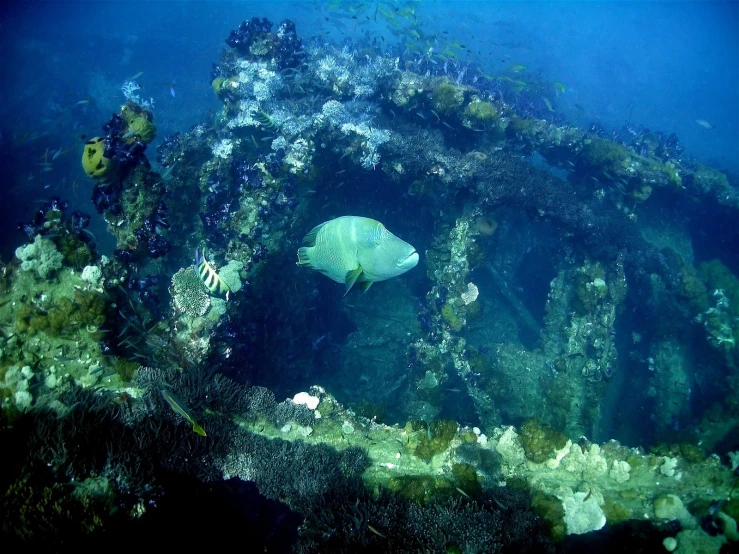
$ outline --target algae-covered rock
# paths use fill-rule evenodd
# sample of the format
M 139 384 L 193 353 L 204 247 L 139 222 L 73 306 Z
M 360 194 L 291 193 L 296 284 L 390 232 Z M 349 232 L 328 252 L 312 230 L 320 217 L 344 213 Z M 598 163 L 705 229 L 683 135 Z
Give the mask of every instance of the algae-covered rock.
M 153 113 L 133 103 L 129 102 L 121 109 L 121 115 L 126 123 L 126 130 L 123 136 L 125 140 L 133 141 L 136 137 L 146 144 L 153 141 L 156 136 L 156 128 L 153 122 Z
M 548 523 L 551 536 L 556 540 L 562 540 L 567 533 L 567 528 L 564 521 L 564 509 L 562 504 L 556 496 L 537 491 L 532 494 L 532 508 Z
M 473 126 L 478 125 L 482 125 L 493 122 L 500 117 L 495 108 L 490 102 L 485 102 L 476 98 L 466 106 L 463 113 L 466 122 Z
M 458 427 L 456 422 L 448 420 L 438 420 L 429 425 L 426 433 L 420 436 L 420 440 L 415 450 L 415 454 L 422 459 L 428 461 L 434 456 L 443 452 L 448 448 L 452 440 L 456 435 Z
M 566 446 L 568 439 L 564 434 L 550 427 L 544 425 L 536 419 L 532 419 L 525 422 L 522 426 L 520 432 L 520 440 L 527 458 L 532 461 L 538 463 L 543 463 L 548 459 L 554 457 L 558 451 L 562 450 Z
M 629 150 L 621 144 L 605 139 L 594 137 L 583 140 L 584 145 L 582 151 L 583 157 L 591 167 L 613 171 L 623 168 L 629 157 Z
M 156 136 L 156 128 L 153 123 L 143 117 L 139 116 L 139 117 L 132 118 L 128 125 L 126 134 L 131 138 L 138 137 L 142 142 L 147 143 L 153 141 Z
M 698 163 L 695 172 L 692 177 L 692 183 L 704 193 L 712 192 L 717 193 L 730 189 L 730 185 L 727 176 L 723 173 L 709 166 Z
M 464 316 L 459 312 L 464 312 L 464 308 L 461 306 L 457 307 L 453 302 L 446 302 L 441 310 L 441 315 L 443 320 L 453 331 L 458 332 L 462 329 L 465 323 Z
M 431 91 L 431 101 L 433 108 L 437 113 L 449 116 L 455 113 L 462 105 L 464 101 L 464 88 L 449 82 L 444 81 Z

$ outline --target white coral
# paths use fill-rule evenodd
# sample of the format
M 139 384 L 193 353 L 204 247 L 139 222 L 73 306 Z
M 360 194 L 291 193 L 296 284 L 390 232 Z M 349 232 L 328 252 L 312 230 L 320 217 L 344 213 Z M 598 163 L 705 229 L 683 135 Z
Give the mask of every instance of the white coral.
M 470 282 L 468 285 L 467 291 L 463 292 L 460 297 L 466 306 L 477 300 L 479 293 L 478 287 L 474 284 Z
M 227 159 L 231 156 L 233 148 L 233 142 L 229 139 L 224 139 L 212 146 L 212 152 L 215 157 L 223 159 Z
M 102 274 L 101 270 L 98 266 L 92 265 L 87 265 L 83 270 L 81 274 L 81 279 L 87 283 L 94 288 L 100 288 L 102 279 Z
M 62 263 L 64 259 L 63 255 L 58 251 L 55 245 L 51 240 L 43 238 L 37 234 L 33 243 L 26 246 L 17 248 L 14 254 L 22 261 L 21 266 L 22 271 L 36 271 L 41 279 L 46 279 L 56 270 L 62 267 Z

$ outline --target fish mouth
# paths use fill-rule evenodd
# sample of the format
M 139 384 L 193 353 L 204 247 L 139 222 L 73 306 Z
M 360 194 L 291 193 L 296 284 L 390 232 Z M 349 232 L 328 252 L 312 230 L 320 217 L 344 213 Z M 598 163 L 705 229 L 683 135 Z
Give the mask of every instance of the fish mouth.
M 414 250 L 413 252 L 398 264 L 398 267 L 402 269 L 407 270 L 411 269 L 417 265 L 419 260 L 419 254 Z

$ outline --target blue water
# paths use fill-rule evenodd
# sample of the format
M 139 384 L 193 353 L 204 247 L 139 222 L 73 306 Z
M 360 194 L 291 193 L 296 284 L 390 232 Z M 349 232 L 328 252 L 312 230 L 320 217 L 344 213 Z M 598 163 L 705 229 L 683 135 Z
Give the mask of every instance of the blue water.
M 559 107 L 573 124 L 584 126 L 596 121 L 612 131 L 627 122 L 667 133 L 675 132 L 688 153 L 719 168 L 739 172 L 739 46 L 737 42 L 738 9 L 736 2 L 477 2 L 446 3 L 426 2 L 419 14 L 419 24 L 431 34 L 447 32 L 470 48 L 469 60 L 490 73 L 520 63 L 547 80 L 563 82 L 567 88 Z M 44 135 L 33 142 L 33 151 L 42 154 L 46 148 L 73 147 L 80 134 L 95 136 L 100 118 L 116 110 L 122 99 L 118 89 L 126 79 L 140 72 L 144 95 L 154 99 L 157 107 L 158 140 L 202 120 L 203 114 L 220 107 L 210 88 L 209 71 L 235 22 L 255 14 L 268 13 L 274 22 L 289 16 L 298 21 L 302 37 L 320 35 L 339 42 L 362 32 L 384 32 L 389 40 L 393 36 L 372 21 L 352 30 L 353 21 L 328 18 L 318 2 L 125 2 L 79 2 L 10 2 L 3 9 L 0 128 L 5 140 L 35 132 Z M 10 216 L 18 207 L 29 210 L 28 199 L 44 197 L 43 184 L 26 182 L 28 169 L 12 155 L 4 161 L 7 189 L 19 191 L 2 204 Z M 75 203 L 84 207 L 89 187 L 70 154 L 65 176 L 80 187 Z M 3 237 L 12 232 L 12 219 L 3 218 Z M 95 105 L 74 106 L 93 93 Z M 716 126 L 708 130 L 694 123 L 699 118 Z M 8 254 L 13 242 L 3 241 L 4 253 Z M 176 98 L 171 97 L 169 83 L 175 83 Z
M 721 168 L 739 171 L 739 46 L 737 42 L 738 9 L 736 2 L 477 2 L 426 3 L 419 15 L 419 24 L 431 34 L 447 32 L 471 48 L 470 60 L 490 73 L 520 63 L 547 79 L 564 83 L 568 89 L 561 108 L 574 124 L 585 125 L 595 121 L 614 131 L 626 121 L 668 133 L 675 132 L 690 154 Z M 235 22 L 256 13 L 268 13 L 275 22 L 289 15 L 299 23 L 302 36 L 322 35 L 338 42 L 357 33 L 347 21 L 326 20 L 319 2 L 142 2 L 97 1 L 93 10 L 88 2 L 13 2 L 3 7 L 1 80 L 4 100 L 0 109 L 0 130 L 5 138 L 36 132 L 46 135 L 35 142 L 35 150 L 43 153 L 46 147 L 73 146 L 78 134 L 94 135 L 99 117 L 115 110 L 120 100 L 117 89 L 129 77 L 144 71 L 140 79 L 145 95 L 156 101 L 160 138 L 200 121 L 202 114 L 219 108 L 209 84 L 209 71 Z M 13 167 L 12 159 L 4 164 L 11 177 L 9 189 L 23 185 L 23 197 L 43 197 L 43 191 L 23 183 L 23 167 Z M 76 102 L 86 98 L 94 91 L 95 106 L 74 107 Z M 360 32 L 383 32 L 374 22 L 368 22 Z M 709 130 L 694 123 L 701 118 L 716 126 Z M 171 97 L 167 84 L 175 82 L 176 98 Z M 76 164 L 71 162 L 67 171 L 74 172 Z M 86 196 L 83 183 L 79 196 Z

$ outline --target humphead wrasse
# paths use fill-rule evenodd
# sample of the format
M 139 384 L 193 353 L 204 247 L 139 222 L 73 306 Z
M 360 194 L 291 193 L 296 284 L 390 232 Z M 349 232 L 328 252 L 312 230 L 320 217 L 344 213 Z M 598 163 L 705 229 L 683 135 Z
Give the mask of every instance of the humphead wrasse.
M 394 235 L 385 228 L 383 224 L 373 219 L 355 216 L 344 216 L 319 224 L 304 237 L 304 246 L 299 249 L 297 265 L 314 269 L 337 282 L 345 284 L 347 293 L 356 282 L 363 291 L 367 291 L 373 282 L 382 281 L 401 275 L 417 265 L 419 256 L 414 247 Z

